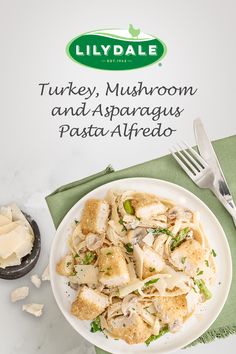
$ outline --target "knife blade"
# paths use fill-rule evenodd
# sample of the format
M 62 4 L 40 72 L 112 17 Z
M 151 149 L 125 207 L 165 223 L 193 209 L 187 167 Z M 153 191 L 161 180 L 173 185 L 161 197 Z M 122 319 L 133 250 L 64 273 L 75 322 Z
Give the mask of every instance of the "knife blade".
M 204 128 L 202 121 L 199 118 L 194 120 L 194 128 L 195 136 L 199 151 L 201 155 L 212 169 L 215 177 L 214 182 L 214 186 L 221 194 L 232 208 L 236 208 L 227 182 L 220 165 L 216 154 L 214 150 L 210 140 Z

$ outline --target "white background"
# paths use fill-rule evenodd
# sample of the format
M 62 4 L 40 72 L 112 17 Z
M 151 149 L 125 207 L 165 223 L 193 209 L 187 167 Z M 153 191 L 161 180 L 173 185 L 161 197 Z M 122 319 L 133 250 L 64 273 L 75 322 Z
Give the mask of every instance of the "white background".
M 42 236 L 42 254 L 34 272 L 41 273 L 46 265 L 51 241 L 55 231 L 44 198 L 49 193 L 59 186 L 98 171 L 110 164 L 119 169 L 164 155 L 175 142 L 183 139 L 194 145 L 192 122 L 196 117 L 201 117 L 212 140 L 236 134 L 235 105 L 235 7 L 235 1 L 202 1 L 179 0 L 151 1 L 74 1 L 50 0 L 46 1 L 24 0 L 1 0 L 0 20 L 1 52 L 1 85 L 0 146 L 1 156 L 0 179 L 0 204 L 15 201 L 38 221 Z M 123 139 L 59 139 L 57 126 L 63 121 L 50 117 L 50 109 L 55 105 L 75 105 L 82 101 L 78 98 L 58 97 L 41 97 L 38 82 L 50 82 L 55 85 L 66 85 L 69 80 L 79 85 L 95 85 L 102 90 L 107 81 L 131 86 L 140 81 L 152 86 L 192 86 L 199 89 L 194 97 L 154 98 L 126 98 L 103 101 L 108 104 L 182 106 L 185 110 L 180 119 L 165 119 L 178 131 L 171 138 L 141 138 L 130 141 Z M 30 284 L 28 275 L 22 279 L 14 281 L 0 281 L 0 328 L 1 332 L 0 353 L 32 354 L 36 353 L 53 354 L 93 353 L 93 347 L 79 336 L 66 322 L 60 313 L 52 296 L 49 284 L 44 284 L 38 291 L 31 286 L 30 301 L 46 303 L 43 318 L 37 319 L 21 312 L 21 303 L 10 305 L 9 292 L 20 285 Z M 160 38 L 166 43 L 168 50 L 161 67 L 154 65 L 143 69 L 124 72 L 99 71 L 80 66 L 69 59 L 65 53 L 66 44 L 74 37 L 84 32 L 102 28 L 127 28 L 129 23 Z M 236 337 L 232 336 L 224 340 L 186 350 L 187 353 L 219 353 L 224 350 L 231 354 Z M 80 121 L 75 119 L 72 125 L 78 125 Z M 150 119 L 146 119 L 146 125 L 150 124 Z

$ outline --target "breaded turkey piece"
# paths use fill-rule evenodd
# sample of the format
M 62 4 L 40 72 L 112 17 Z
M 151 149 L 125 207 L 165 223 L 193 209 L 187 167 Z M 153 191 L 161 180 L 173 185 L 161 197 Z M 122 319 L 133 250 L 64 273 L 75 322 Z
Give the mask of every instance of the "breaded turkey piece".
M 125 258 L 120 248 L 115 246 L 110 247 L 106 247 L 101 249 L 98 262 L 99 270 L 99 281 L 103 284 L 111 287 L 124 285 L 130 281 L 129 271 L 126 263 Z
M 165 264 L 162 259 L 161 256 L 150 247 L 148 246 L 144 246 L 143 249 L 144 254 L 143 267 L 143 277 L 144 279 L 150 276 L 160 272 L 163 268 Z
M 86 286 L 83 286 L 79 291 L 76 299 L 72 304 L 71 309 L 71 313 L 75 316 L 81 320 L 92 320 L 94 319 L 102 313 L 109 304 L 109 301 L 107 296 L 100 293 L 99 291 L 91 289 Z
M 104 200 L 90 199 L 92 200 L 87 200 L 87 201 L 83 210 L 81 218 L 81 222 L 80 222 L 82 231 L 86 236 L 89 232 L 97 234 L 102 234 L 106 231 L 107 227 L 108 218 L 110 210 L 108 202 Z
M 204 269 L 204 261 L 206 257 L 206 250 L 201 246 L 199 242 L 193 239 L 190 239 L 184 242 L 172 252 L 170 262 L 179 269 L 184 271 L 184 273 L 188 275 L 194 277 L 203 267 Z
M 129 317 L 121 316 L 114 318 L 112 318 L 108 321 L 109 331 L 115 338 L 119 338 L 124 340 L 129 344 L 135 344 L 142 343 L 147 340 L 150 336 L 151 335 L 151 331 L 150 327 L 146 324 L 138 314 L 134 313 Z
M 181 326 L 188 315 L 188 310 L 186 297 L 185 295 L 181 295 L 179 296 L 167 297 L 163 297 L 161 296 L 156 299 L 154 304 L 157 311 L 159 317 L 164 324 L 168 324 L 171 331 L 173 331 L 178 330 L 180 326 Z

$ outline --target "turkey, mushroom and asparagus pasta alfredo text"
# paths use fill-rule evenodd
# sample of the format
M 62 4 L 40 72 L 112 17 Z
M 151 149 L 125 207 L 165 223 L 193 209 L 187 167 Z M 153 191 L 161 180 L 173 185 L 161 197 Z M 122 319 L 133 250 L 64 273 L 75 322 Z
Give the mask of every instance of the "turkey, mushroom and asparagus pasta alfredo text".
M 68 278 L 69 284 L 77 293 L 71 307 L 71 313 L 81 320 L 91 320 L 91 332 L 103 331 L 105 335 L 125 341 L 129 344 L 145 343 L 149 345 L 152 341 L 169 332 L 173 333 L 179 330 L 184 323 L 196 310 L 199 304 L 210 299 L 212 295 L 210 290 L 215 275 L 214 250 L 211 250 L 199 221 L 199 214 L 155 195 L 134 191 L 120 191 L 110 190 L 104 200 L 94 199 L 88 199 L 85 203 L 80 220 L 75 220 L 72 232 L 68 240 L 69 252 L 57 263 L 57 272 Z

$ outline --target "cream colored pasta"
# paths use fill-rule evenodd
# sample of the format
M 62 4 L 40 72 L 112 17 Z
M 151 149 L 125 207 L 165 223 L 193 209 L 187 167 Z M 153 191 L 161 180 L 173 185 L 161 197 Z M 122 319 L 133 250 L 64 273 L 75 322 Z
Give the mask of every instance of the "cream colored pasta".
M 104 200 L 91 199 L 86 202 L 84 208 L 81 219 L 76 221 L 68 241 L 69 251 L 57 265 L 57 269 L 60 274 L 68 277 L 71 287 L 77 290 L 77 294 L 70 310 L 79 320 L 92 320 L 92 331 L 102 330 L 105 334 L 117 339 L 123 339 L 129 344 L 144 343 L 149 344 L 156 336 L 161 335 L 169 331 L 174 333 L 180 329 L 188 318 L 193 315 L 198 306 L 211 298 L 210 289 L 213 283 L 216 270 L 214 259 L 215 252 L 211 250 L 204 231 L 200 223 L 200 215 L 198 211 L 192 211 L 188 208 L 177 205 L 172 201 L 160 197 L 156 195 L 129 190 L 119 191 L 110 190 L 107 196 Z

